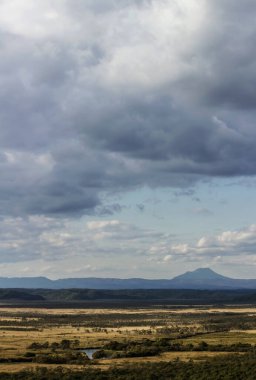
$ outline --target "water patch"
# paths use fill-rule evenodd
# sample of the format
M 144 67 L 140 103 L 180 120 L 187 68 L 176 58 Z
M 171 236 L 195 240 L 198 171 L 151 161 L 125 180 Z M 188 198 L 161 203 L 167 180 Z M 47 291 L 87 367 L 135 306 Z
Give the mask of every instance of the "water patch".
M 80 351 L 83 352 L 87 355 L 90 360 L 94 359 L 93 358 L 93 354 L 100 349 L 87 348 L 89 349 L 84 349 Z

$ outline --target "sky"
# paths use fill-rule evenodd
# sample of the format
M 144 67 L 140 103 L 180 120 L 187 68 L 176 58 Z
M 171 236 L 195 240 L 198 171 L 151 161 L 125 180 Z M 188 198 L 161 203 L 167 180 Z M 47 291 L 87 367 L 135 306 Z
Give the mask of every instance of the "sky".
M 201 267 L 209 267 L 224 275 L 239 278 L 256 278 L 256 51 L 256 2 L 251 0 L 0 0 L 0 276 L 46 276 L 50 278 L 81 277 L 120 277 L 168 278 Z

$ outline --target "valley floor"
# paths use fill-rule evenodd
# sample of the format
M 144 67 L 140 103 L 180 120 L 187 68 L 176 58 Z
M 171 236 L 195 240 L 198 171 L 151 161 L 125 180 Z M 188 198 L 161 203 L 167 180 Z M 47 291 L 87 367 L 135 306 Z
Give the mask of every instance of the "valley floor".
M 71 379 L 76 372 L 90 375 L 92 371 L 96 373 L 107 375 L 111 371 L 129 367 L 128 374 L 132 367 L 136 373 L 137 366 L 156 366 L 166 365 L 193 366 L 212 363 L 212 360 L 219 360 L 222 364 L 221 369 L 225 363 L 224 358 L 238 358 L 241 362 L 249 360 L 256 351 L 256 307 L 250 306 L 234 306 L 218 307 L 209 306 L 193 307 L 156 307 L 132 308 L 85 308 L 75 309 L 69 308 L 55 309 L 51 308 L 15 307 L 1 306 L 0 311 L 0 367 L 1 379 L 24 375 L 18 378 L 40 378 L 39 371 L 50 371 L 49 378 L 61 369 Z M 93 360 L 89 359 L 86 354 L 87 348 L 95 348 Z M 126 379 L 119 374 L 112 378 Z M 149 367 L 144 367 L 143 371 L 147 372 Z M 220 365 L 215 361 L 216 368 Z M 157 379 L 162 377 L 153 377 Z

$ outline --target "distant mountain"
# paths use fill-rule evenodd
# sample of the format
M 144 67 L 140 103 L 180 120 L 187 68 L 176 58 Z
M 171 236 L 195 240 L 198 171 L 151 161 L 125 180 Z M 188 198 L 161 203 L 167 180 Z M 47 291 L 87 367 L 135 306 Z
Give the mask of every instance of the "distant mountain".
M 191 289 L 256 289 L 256 279 L 244 280 L 246 279 L 235 279 L 223 276 L 215 272 L 209 268 L 200 268 L 194 271 L 185 273 L 172 279 L 172 287 L 176 288 Z
M 69 278 L 65 279 L 51 280 L 45 277 L 18 277 L 12 278 L 0 277 L 0 288 L 9 288 L 60 289 L 68 289 L 72 288 L 77 289 L 107 289 L 111 290 L 118 289 L 207 289 L 256 289 L 256 279 L 252 279 L 248 280 L 244 279 L 234 279 L 220 275 L 209 268 L 200 268 L 191 272 L 187 272 L 172 279 L 160 279 L 154 280 L 138 278 L 121 279 L 115 278 Z
M 192 271 L 189 271 L 185 273 L 174 278 L 173 280 L 178 281 L 196 281 L 201 280 L 199 281 L 212 280 L 220 280 L 227 279 L 227 277 L 225 277 L 215 272 L 209 268 L 199 268 L 195 270 L 191 272 Z
M 172 284 L 176 287 L 180 287 L 178 286 L 189 288 L 205 288 L 205 286 L 208 288 L 225 288 L 230 286 L 234 284 L 236 288 L 235 283 L 240 280 L 235 280 L 221 275 L 215 272 L 209 268 L 200 268 L 191 272 L 187 272 L 172 279 Z M 256 286 L 256 280 L 255 283 Z
M 45 277 L 16 277 L 10 278 L 4 277 L 0 277 L 0 288 L 51 288 L 53 285 L 55 281 L 53 281 Z

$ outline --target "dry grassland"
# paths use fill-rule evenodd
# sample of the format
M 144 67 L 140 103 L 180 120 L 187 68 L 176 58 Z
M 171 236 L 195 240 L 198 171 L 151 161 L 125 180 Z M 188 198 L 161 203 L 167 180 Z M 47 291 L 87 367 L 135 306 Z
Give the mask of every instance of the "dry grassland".
M 203 340 L 210 344 L 231 344 L 240 342 L 245 343 L 256 344 L 256 329 L 241 330 L 235 329 L 228 331 L 212 332 L 203 333 L 203 324 L 202 319 L 206 314 L 210 316 L 223 315 L 230 313 L 254 316 L 256 312 L 256 308 L 246 308 L 240 307 L 224 308 L 202 307 L 175 309 L 168 308 L 156 309 L 149 308 L 139 309 L 83 309 L 11 308 L 5 307 L 0 309 L 0 358 L 17 358 L 17 363 L 0 363 L 0 372 L 9 371 L 19 371 L 26 368 L 34 368 L 42 365 L 35 363 L 18 363 L 19 358 L 23 358 L 32 342 L 36 342 L 41 344 L 46 343 L 60 342 L 64 339 L 72 340 L 79 340 L 80 348 L 91 347 L 101 347 L 106 343 L 112 341 L 138 341 L 146 338 L 150 340 L 165 336 L 163 331 L 159 333 L 158 329 L 169 328 L 182 329 L 187 332 L 191 331 L 198 333 L 194 336 L 184 336 L 184 340 L 179 337 L 177 341 L 187 344 L 191 343 L 198 344 Z M 149 361 L 151 362 L 176 360 L 177 356 L 181 360 L 202 360 L 210 356 L 227 354 L 227 352 L 165 352 L 156 356 L 115 359 L 102 359 L 95 361 L 95 365 L 103 368 L 107 368 L 112 365 L 123 365 L 129 363 Z M 118 319 L 119 327 L 106 327 L 105 325 L 114 316 Z M 99 317 L 99 326 L 93 327 L 86 326 L 89 317 L 96 321 Z M 79 315 L 85 324 L 76 325 L 73 321 Z M 66 366 L 76 369 L 82 368 L 81 365 Z M 53 317 L 58 317 L 58 323 L 51 323 Z M 58 365 L 47 364 L 48 367 L 54 367 Z M 66 317 L 70 318 L 67 324 Z M 202 334 L 199 333 L 202 328 Z M 154 323 L 153 327 L 150 322 Z

